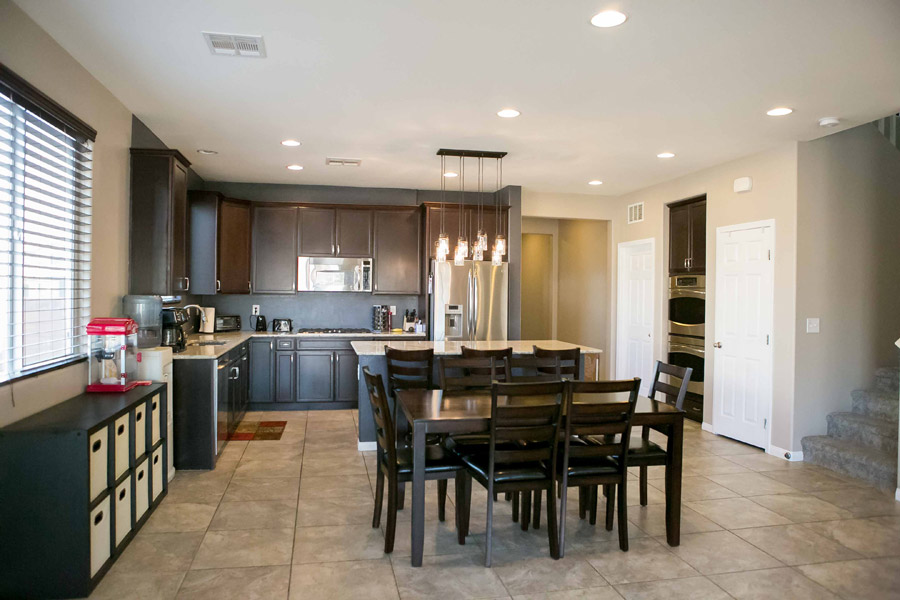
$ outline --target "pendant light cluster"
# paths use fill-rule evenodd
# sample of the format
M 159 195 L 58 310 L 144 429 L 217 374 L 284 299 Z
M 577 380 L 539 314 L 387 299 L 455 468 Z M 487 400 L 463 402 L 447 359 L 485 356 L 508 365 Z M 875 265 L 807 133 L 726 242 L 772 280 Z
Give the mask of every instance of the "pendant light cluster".
M 476 261 L 484 261 L 484 254 L 488 249 L 488 235 L 484 226 L 484 158 L 496 159 L 496 175 L 497 187 L 495 195 L 496 228 L 494 244 L 492 248 L 492 265 L 500 265 L 507 250 L 507 244 L 502 228 L 499 192 L 502 188 L 502 160 L 506 152 L 491 152 L 464 150 L 452 150 L 442 149 L 437 152 L 441 157 L 441 206 L 440 233 L 435 246 L 435 258 L 437 262 L 446 262 L 449 251 L 449 237 L 444 228 L 445 198 L 446 187 L 445 180 L 446 156 L 458 156 L 459 202 L 458 237 L 454 252 L 454 264 L 462 267 L 469 256 L 469 250 L 472 249 L 472 259 Z M 476 215 L 477 229 L 476 236 L 470 244 L 465 234 L 465 158 L 478 158 L 478 202 Z

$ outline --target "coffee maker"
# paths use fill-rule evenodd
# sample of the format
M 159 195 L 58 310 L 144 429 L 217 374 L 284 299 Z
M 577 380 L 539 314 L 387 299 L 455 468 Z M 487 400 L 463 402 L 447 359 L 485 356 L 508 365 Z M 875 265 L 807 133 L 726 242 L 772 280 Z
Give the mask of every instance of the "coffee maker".
M 171 347 L 173 352 L 177 353 L 185 350 L 186 346 L 186 334 L 185 329 L 188 325 L 189 320 L 187 312 L 184 308 L 176 307 L 162 309 L 162 319 L 163 323 L 162 338 L 162 345 Z

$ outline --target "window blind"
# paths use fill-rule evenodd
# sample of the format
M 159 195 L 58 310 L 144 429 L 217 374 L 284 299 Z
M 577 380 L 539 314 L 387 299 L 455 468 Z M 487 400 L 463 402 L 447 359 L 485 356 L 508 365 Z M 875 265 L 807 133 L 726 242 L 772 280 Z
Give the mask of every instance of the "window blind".
M 88 349 L 85 327 L 90 316 L 92 141 L 57 119 L 50 111 L 58 107 L 51 104 L 48 111 L 0 79 L 0 341 L 0 382 L 86 356 Z

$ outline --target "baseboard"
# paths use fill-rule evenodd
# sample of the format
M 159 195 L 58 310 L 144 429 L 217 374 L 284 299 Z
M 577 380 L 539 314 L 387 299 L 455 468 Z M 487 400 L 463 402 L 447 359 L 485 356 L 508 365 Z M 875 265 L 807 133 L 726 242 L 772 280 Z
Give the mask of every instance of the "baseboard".
M 710 433 L 715 433 L 711 424 L 702 421 L 701 425 L 701 429 Z
M 791 452 L 782 448 L 777 447 L 771 444 L 766 450 L 767 454 L 793 462 L 803 462 L 803 452 L 801 451 Z
M 370 442 L 366 442 L 358 441 L 358 452 L 373 451 L 377 451 L 377 442 L 374 441 Z

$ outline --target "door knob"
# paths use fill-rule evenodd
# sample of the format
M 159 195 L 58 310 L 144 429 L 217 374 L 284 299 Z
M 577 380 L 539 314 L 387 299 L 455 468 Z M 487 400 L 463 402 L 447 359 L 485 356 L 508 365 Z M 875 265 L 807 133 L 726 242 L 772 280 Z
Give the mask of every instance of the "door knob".
M 716 342 L 713 344 L 715 348 L 722 348 L 722 346 L 721 342 Z

